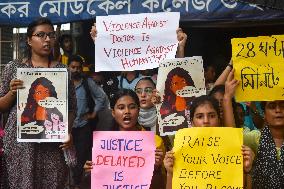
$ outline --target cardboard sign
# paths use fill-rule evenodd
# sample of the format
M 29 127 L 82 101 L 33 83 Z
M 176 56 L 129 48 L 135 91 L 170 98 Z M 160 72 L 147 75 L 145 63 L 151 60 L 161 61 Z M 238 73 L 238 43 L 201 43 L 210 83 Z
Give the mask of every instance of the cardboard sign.
M 93 139 L 93 150 L 92 155 L 93 169 L 91 173 L 91 189 L 102 189 L 125 188 L 130 188 L 149 189 L 154 169 L 155 157 L 155 146 L 154 133 L 149 131 L 116 131 L 112 132 L 108 131 L 100 131 L 94 132 Z
M 65 141 L 68 134 L 68 74 L 66 68 L 17 68 L 17 78 L 23 81 L 24 89 L 19 89 L 17 95 L 17 140 L 20 142 L 61 142 Z
M 241 153 L 241 147 L 243 140 L 242 129 L 237 128 L 205 127 L 200 128 L 194 127 L 196 128 L 191 128 L 179 130 L 175 135 L 174 148 L 173 147 L 175 160 L 173 171 L 173 188 L 213 189 L 230 188 L 239 189 L 243 189 L 243 157 Z
M 202 57 L 192 57 L 188 58 L 174 59 L 168 60 L 164 60 L 160 65 L 158 73 L 157 84 L 157 89 L 160 93 L 161 99 L 161 105 L 157 105 L 158 119 L 160 135 L 162 136 L 175 134 L 176 131 L 182 128 L 186 128 L 191 127 L 189 111 L 192 100 L 196 97 L 207 94 L 206 93 L 204 74 Z
M 176 31 L 179 25 L 180 12 L 168 13 L 158 13 L 136 14 L 105 16 L 97 16 L 96 18 L 97 36 L 95 48 L 95 52 L 96 62 L 95 66 L 96 71 L 127 71 L 151 69 L 159 66 L 159 62 L 165 59 L 175 58 L 178 43 L 176 35 Z
M 276 35 L 274 36 L 266 36 L 243 38 L 236 38 L 231 40 L 232 46 L 232 54 L 233 64 L 235 71 L 235 78 L 240 81 L 240 85 L 238 87 L 236 91 L 236 99 L 238 102 L 247 101 L 259 101 L 284 100 L 284 80 L 283 76 L 284 72 L 284 35 Z

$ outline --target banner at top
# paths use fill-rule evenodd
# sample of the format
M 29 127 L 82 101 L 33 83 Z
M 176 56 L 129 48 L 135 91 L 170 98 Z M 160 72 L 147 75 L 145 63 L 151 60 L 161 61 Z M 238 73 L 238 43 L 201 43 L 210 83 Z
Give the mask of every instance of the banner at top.
M 54 24 L 59 23 L 64 23 L 89 19 L 93 19 L 97 16 L 128 14 L 163 12 L 180 12 L 182 21 L 215 21 L 260 20 L 268 20 L 284 18 L 284 12 L 277 10 L 269 10 L 252 4 L 248 4 L 231 0 L 230 1 L 224 0 L 177 0 L 1 0 L 0 5 L 0 23 L 3 25 L 26 26 L 33 20 L 39 17 L 48 17 Z

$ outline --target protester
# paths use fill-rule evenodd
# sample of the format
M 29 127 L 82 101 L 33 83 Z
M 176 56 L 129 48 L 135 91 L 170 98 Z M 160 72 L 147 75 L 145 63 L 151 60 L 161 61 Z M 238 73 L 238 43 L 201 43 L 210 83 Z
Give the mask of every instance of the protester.
M 68 34 L 61 34 L 61 24 L 58 24 L 56 30 L 57 40 L 55 41 L 55 45 L 53 50 L 53 54 L 55 58 L 56 59 L 63 64 L 67 65 L 68 63 L 68 59 L 73 55 L 77 55 L 81 57 L 83 61 L 83 70 L 84 72 L 88 72 L 89 70 L 88 66 L 85 61 L 85 59 L 81 56 L 77 54 L 74 54 L 77 52 L 74 52 L 74 45 L 72 37 L 72 35 Z M 63 54 L 61 54 L 60 49 L 61 48 L 63 52 Z
M 48 188 L 53 189 L 62 188 L 66 182 L 67 168 L 65 163 L 62 149 L 68 148 L 72 143 L 72 138 L 70 133 L 67 141 L 60 145 L 59 143 L 18 143 L 16 138 L 17 128 L 16 124 L 17 116 L 17 109 L 16 104 L 17 94 L 17 90 L 23 88 L 23 81 L 16 79 L 17 68 L 66 68 L 63 64 L 53 60 L 52 51 L 55 39 L 55 34 L 52 23 L 47 18 L 41 18 L 29 24 L 27 31 L 27 56 L 21 61 L 12 61 L 6 65 L 3 72 L 0 87 L 0 111 L 9 112 L 8 120 L 5 126 L 4 147 L 4 152 L 6 163 L 9 188 L 25 189 L 30 188 Z M 76 111 L 76 101 L 74 87 L 69 81 L 68 93 L 69 122 L 69 132 L 71 132 L 71 126 L 73 125 L 74 115 Z
M 253 101 L 251 102 L 243 102 L 241 103 L 244 109 L 245 113 L 245 120 L 244 122 L 250 130 L 260 129 L 263 128 L 264 120 L 263 118 L 264 114 L 263 110 L 261 106 L 261 103 L 257 101 Z
M 117 74 L 116 72 L 95 72 L 95 65 L 91 65 L 90 68 L 90 76 L 97 84 L 97 85 L 101 86 L 108 97 L 109 100 L 111 100 L 118 89 L 118 85 Z
M 124 71 L 120 73 L 122 74 L 121 75 L 117 77 L 118 83 L 118 88 L 121 89 L 130 89 L 134 91 L 136 85 L 138 81 L 142 78 L 142 74 L 139 73 L 139 71 Z
M 141 126 L 142 124 L 146 130 L 150 130 L 155 132 L 156 134 L 157 117 L 157 113 L 156 109 L 154 105 L 151 101 L 152 94 L 154 89 L 155 89 L 155 84 L 151 78 L 149 77 L 143 77 L 143 78 L 139 80 L 135 88 L 136 93 L 139 98 L 140 104 L 140 109 L 139 113 L 138 122 Z
M 215 85 L 211 90 L 209 94 L 209 96 L 211 96 L 215 98 L 217 101 L 218 99 L 220 111 L 221 125 L 223 125 L 223 109 L 222 104 L 224 96 L 225 90 L 225 85 Z
M 87 159 L 91 157 L 92 130 L 95 130 L 96 124 L 94 120 L 97 116 L 99 111 L 102 111 L 109 108 L 109 103 L 108 99 L 106 95 L 103 91 L 92 79 L 87 77 L 83 75 L 82 71 L 83 67 L 83 61 L 81 57 L 77 55 L 69 56 L 68 62 L 68 66 L 70 70 L 72 80 L 75 86 L 76 92 L 77 106 L 78 108 L 77 113 L 72 130 L 72 134 L 77 156 L 77 164 L 73 170 L 73 179 L 75 188 L 79 188 L 83 172 L 83 166 Z
M 236 118 L 239 120 L 240 128 L 243 128 L 243 132 L 245 133 L 250 131 L 250 130 L 246 125 L 244 121 L 245 121 L 245 110 L 243 106 L 241 105 L 243 104 L 237 103 L 236 104 L 236 109 L 237 113 L 236 114 Z
M 191 118 L 193 127 L 216 127 L 220 125 L 220 117 L 219 104 L 217 100 L 212 97 L 204 95 L 194 99 L 190 110 Z M 167 183 L 166 188 L 168 189 L 172 189 L 173 168 L 174 164 L 174 151 L 170 151 L 166 153 L 164 160 L 164 165 L 167 171 Z M 244 171 L 246 172 L 250 170 L 252 165 L 253 159 L 253 154 L 250 148 L 246 146 L 242 146 L 242 152 L 244 160 Z
M 113 131 L 144 131 L 143 127 L 138 122 L 139 108 L 140 104 L 139 99 L 135 92 L 129 89 L 120 89 L 115 95 L 112 102 L 111 101 L 112 114 L 115 120 L 115 124 L 113 126 Z M 165 180 L 163 172 L 162 161 L 164 156 L 165 148 L 162 140 L 159 136 L 155 135 L 156 148 L 155 155 L 155 165 L 153 177 L 150 189 L 160 189 L 164 188 L 164 182 Z M 87 161 L 84 166 L 85 171 L 88 172 L 93 168 L 91 161 Z
M 205 85 L 207 93 L 207 94 L 211 91 L 214 86 L 215 79 L 216 75 L 215 67 L 212 65 L 205 65 L 204 67 L 204 71 Z

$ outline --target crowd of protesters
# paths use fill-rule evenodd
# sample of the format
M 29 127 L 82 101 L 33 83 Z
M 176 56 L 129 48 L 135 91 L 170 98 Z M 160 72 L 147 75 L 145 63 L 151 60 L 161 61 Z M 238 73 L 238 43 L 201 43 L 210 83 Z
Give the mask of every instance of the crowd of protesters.
M 161 103 L 159 93 L 156 89 L 157 70 L 150 70 L 115 73 L 94 73 L 91 66 L 88 75 L 84 73 L 85 61 L 83 57 L 73 53 L 72 37 L 65 35 L 58 36 L 60 32 L 53 29 L 53 25 L 47 18 L 41 18 L 29 24 L 27 32 L 27 49 L 25 58 L 9 62 L 1 72 L 0 95 L 0 111 L 6 118 L 1 121 L 0 130 L 0 188 L 15 189 L 26 189 L 39 188 L 62 189 L 70 187 L 77 189 L 81 187 L 83 176 L 93 168 L 91 158 L 92 132 L 97 130 L 112 131 L 140 131 L 147 130 L 155 132 L 156 149 L 155 154 L 155 165 L 150 189 L 167 189 L 172 188 L 173 167 L 174 163 L 173 143 L 171 137 L 160 137 L 158 128 L 156 104 Z M 220 76 L 216 77 L 214 65 L 204 67 L 207 94 L 193 99 L 180 98 L 172 99 L 167 98 L 161 106 L 161 113 L 172 111 L 165 103 L 182 104 L 184 105 L 171 107 L 183 116 L 188 111 L 186 124 L 190 122 L 192 127 L 236 127 L 244 129 L 244 144 L 241 149 L 244 161 L 243 168 L 245 183 L 244 188 L 284 188 L 284 149 L 283 145 L 284 137 L 284 101 L 256 102 L 238 103 L 234 101 L 235 90 L 239 83 L 234 77 L 234 69 L 231 61 Z M 17 118 L 17 109 L 16 105 L 17 91 L 23 88 L 23 81 L 16 78 L 17 68 L 68 68 L 71 75 L 68 84 L 68 123 L 69 130 L 68 139 L 63 143 L 26 143 L 17 142 L 16 130 Z M 179 70 L 173 76 L 182 80 L 168 81 L 164 94 L 174 93 L 182 87 L 193 84 L 193 80 Z M 77 153 L 77 165 L 69 170 L 65 162 L 63 151 L 69 148 L 74 145 Z M 177 34 L 178 46 L 176 56 L 183 59 L 187 36 L 179 27 Z M 30 116 L 36 120 L 45 120 L 46 111 L 37 109 Z M 95 43 L 97 31 L 94 24 L 90 33 Z M 60 56 L 59 47 L 65 52 Z M 72 176 L 68 181 L 68 174 Z

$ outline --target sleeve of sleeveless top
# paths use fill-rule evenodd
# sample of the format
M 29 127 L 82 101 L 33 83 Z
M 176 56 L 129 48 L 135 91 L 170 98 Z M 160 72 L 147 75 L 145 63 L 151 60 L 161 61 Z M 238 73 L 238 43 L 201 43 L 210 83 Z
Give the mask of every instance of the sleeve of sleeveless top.
M 246 133 L 244 133 L 244 145 L 248 146 L 253 150 L 255 154 L 257 154 L 258 146 L 259 148 L 259 143 L 261 132 L 258 130 L 254 130 Z
M 9 92 L 10 88 L 10 84 L 11 80 L 15 78 L 16 76 L 16 67 L 15 63 L 11 61 L 7 64 L 2 72 L 1 76 L 0 89 L 0 97 L 2 97 L 4 96 Z

